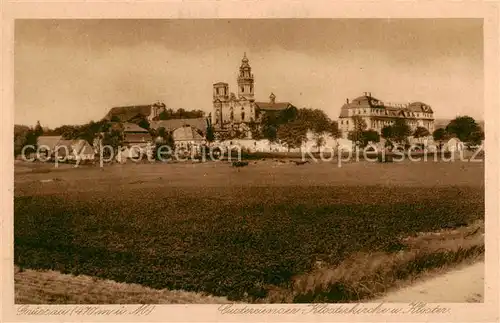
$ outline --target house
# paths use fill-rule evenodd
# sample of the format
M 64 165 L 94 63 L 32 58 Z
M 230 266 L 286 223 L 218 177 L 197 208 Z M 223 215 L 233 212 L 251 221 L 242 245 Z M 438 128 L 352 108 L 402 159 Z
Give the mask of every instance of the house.
M 40 155 L 40 159 L 41 157 L 43 159 L 52 157 L 54 155 L 59 142 L 63 140 L 62 136 L 43 136 L 43 135 L 38 137 L 37 141 L 38 151 Z
M 198 148 L 205 143 L 204 137 L 199 133 L 198 129 L 190 126 L 184 126 L 174 130 L 172 134 L 176 148 L 184 148 L 188 149 L 193 147 L 194 148 Z
M 131 123 L 123 123 L 122 126 L 123 134 L 124 138 L 123 143 L 129 146 L 133 145 L 144 146 L 152 142 L 152 138 L 149 131 L 135 124 Z
M 466 148 L 465 147 L 464 143 L 457 138 L 451 138 L 443 145 L 442 150 L 450 152 L 459 152 L 464 150 Z
M 154 121 L 149 126 L 157 131 L 162 128 L 169 132 L 172 132 L 175 147 L 188 149 L 191 147 L 198 148 L 205 143 L 205 138 L 210 121 L 206 118 L 192 118 L 188 119 L 174 119 Z
M 154 129 L 158 131 L 158 129 L 163 128 L 167 131 L 171 132 L 177 129 L 182 127 L 189 126 L 200 131 L 204 137 L 206 135 L 207 129 L 209 125 L 209 120 L 206 118 L 186 118 L 184 119 L 175 119 L 152 121 L 150 124 L 150 128 Z
M 72 146 L 73 151 L 76 152 L 77 158 L 77 159 L 82 160 L 90 160 L 94 159 L 95 155 L 95 152 L 92 146 L 86 140 L 80 139 L 78 139 L 73 141 Z
M 51 158 L 55 157 L 56 153 L 59 158 L 70 160 L 91 160 L 95 157 L 95 152 L 93 148 L 86 140 L 82 139 L 69 140 L 65 139 L 61 136 L 39 136 L 37 143 L 42 158 L 51 157 Z
M 144 154 L 148 156 L 152 154 L 153 139 L 149 131 L 133 123 L 124 123 L 120 125 L 113 125 L 113 127 L 120 127 L 123 132 L 123 141 L 124 147 L 122 147 L 120 152 L 117 152 L 117 156 L 123 156 L 121 158 L 137 158 L 142 155 L 144 156 Z

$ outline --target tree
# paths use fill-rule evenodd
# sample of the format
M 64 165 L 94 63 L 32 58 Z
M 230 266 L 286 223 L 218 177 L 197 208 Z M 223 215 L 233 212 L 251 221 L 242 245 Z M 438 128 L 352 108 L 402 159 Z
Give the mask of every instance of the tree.
M 165 139 L 165 144 L 173 150 L 175 147 L 175 139 L 172 131 L 166 131 L 166 132 L 163 138 Z
M 459 116 L 449 122 L 445 129 L 447 133 L 454 136 L 463 142 L 470 142 L 472 134 L 476 132 L 481 130 L 479 126 L 473 118 L 468 116 Z
M 213 129 L 212 125 L 209 125 L 207 128 L 206 136 L 205 136 L 207 141 L 209 142 L 213 142 L 215 139 L 214 129 Z
M 239 128 L 231 131 L 231 138 L 238 139 L 245 139 L 246 137 L 246 133 L 240 129 Z
M 441 149 L 444 141 L 445 141 L 449 138 L 449 134 L 447 133 L 446 129 L 442 128 L 437 128 L 433 133 L 433 140 L 439 143 L 439 149 Z
M 328 134 L 332 136 L 332 137 L 336 139 L 341 137 L 341 132 L 339 128 L 338 123 L 337 121 L 331 121 L 330 124 Z
M 142 118 L 138 123 L 137 125 L 141 127 L 142 128 L 149 130 L 150 126 L 150 124 L 148 120 L 144 118 Z
M 298 110 L 297 117 L 293 120 L 300 120 L 304 125 L 307 129 L 317 134 L 325 133 L 329 131 L 331 127 L 331 121 L 328 117 L 323 110 L 315 109 L 310 109 L 305 108 Z
M 164 138 L 166 134 L 166 129 L 163 127 L 159 127 L 157 130 L 157 136 L 160 137 Z
M 415 138 L 419 138 L 426 137 L 430 135 L 430 133 L 427 128 L 419 126 L 419 127 L 416 128 L 413 134 L 413 135 Z
M 203 111 L 199 110 L 194 110 L 190 111 L 182 109 L 174 110 L 170 108 L 168 108 L 161 112 L 158 117 L 159 120 L 182 119 L 180 118 L 200 118 L 204 117 L 205 113 Z
M 402 143 L 406 141 L 408 137 L 411 133 L 411 129 L 404 119 L 396 119 L 396 120 L 392 126 L 392 130 L 393 138 L 396 142 Z
M 362 132 L 362 136 L 361 140 L 362 144 L 363 147 L 367 146 L 370 142 L 372 142 L 376 143 L 380 141 L 380 136 L 378 132 L 374 130 L 367 130 Z
M 295 107 L 290 107 L 286 109 L 277 113 L 272 113 L 267 112 L 266 114 L 273 114 L 276 121 L 276 125 L 283 124 L 290 122 L 297 119 L 299 112 Z
M 161 127 L 157 129 L 156 133 L 157 137 L 155 141 L 155 145 L 154 154 L 156 160 L 160 160 L 160 158 L 164 158 L 165 157 L 164 153 L 165 154 L 170 152 L 167 150 L 162 150 L 162 154 L 160 157 L 159 151 L 160 147 L 165 146 L 169 147 L 171 149 L 170 154 L 175 148 L 175 142 L 173 136 L 173 132 L 169 131 L 168 131 L 163 127 Z
M 151 128 L 149 129 L 148 130 L 148 131 L 150 135 L 152 138 L 156 138 L 158 137 L 158 133 L 157 129 Z
M 366 130 L 367 129 L 367 125 L 365 120 L 361 117 L 359 116 L 355 116 L 351 119 L 353 119 L 354 126 L 354 130 L 357 131 L 361 132 Z
M 468 144 L 468 145 L 473 146 L 481 145 L 481 144 L 484 139 L 484 132 L 480 129 L 479 129 L 476 131 L 471 133 L 469 137 Z
M 26 136 L 26 140 L 24 145 L 33 145 L 36 149 L 38 146 L 38 142 L 39 132 L 34 129 L 30 129 L 27 133 Z
M 36 137 L 43 135 L 43 130 L 42 126 L 41 126 L 39 121 L 38 120 L 34 129 L 34 135 L 38 136 Z
M 252 139 L 257 140 L 263 139 L 262 138 L 263 136 L 258 124 L 254 121 L 252 120 L 249 124 L 250 131 L 251 133 Z
M 168 117 L 167 110 L 165 110 L 161 112 L 158 116 L 159 120 L 168 120 Z
M 116 128 L 112 128 L 108 131 L 103 133 L 102 144 L 104 146 L 108 146 L 112 147 L 116 155 L 116 153 L 118 149 L 118 147 L 122 145 L 124 139 L 123 130 L 121 127 L 114 127 Z M 108 154 L 112 153 L 107 149 L 102 152 Z
M 232 139 L 232 137 L 229 131 L 219 131 L 216 136 L 219 141 L 224 141 Z
M 321 150 L 321 148 L 326 142 L 324 138 L 321 134 L 316 134 L 314 135 L 315 143 L 316 148 L 317 146 L 318 152 L 318 154 Z
M 118 116 L 114 115 L 113 115 L 110 120 L 112 122 L 121 122 L 120 118 Z
M 76 126 L 73 133 L 72 132 L 73 137 L 67 139 L 83 139 L 90 143 L 93 143 L 94 139 L 102 132 L 104 131 L 105 126 L 108 122 L 106 120 L 102 120 L 97 122 L 91 121 L 88 123 L 81 126 Z
M 381 135 L 383 138 L 388 140 L 393 139 L 393 127 L 389 125 L 388 126 L 384 126 L 381 131 Z
M 18 125 L 14 125 L 14 156 L 18 156 L 22 152 L 22 148 L 26 145 L 26 141 L 27 135 L 30 130 L 31 129 L 27 126 Z
M 263 125 L 263 127 L 262 134 L 264 138 L 269 140 L 271 142 L 275 142 L 277 139 L 277 128 L 276 126 L 271 124 L 272 125 Z
M 348 139 L 354 142 L 355 143 L 360 143 L 362 140 L 363 136 L 363 132 L 367 129 L 367 125 L 364 119 L 359 116 L 354 116 L 352 119 L 354 127 L 353 131 L 349 132 L 348 137 Z
M 306 135 L 307 129 L 305 129 L 304 125 L 297 121 L 293 122 L 287 123 L 286 124 L 280 125 L 277 131 L 277 139 L 278 139 L 285 143 L 288 149 L 293 148 L 297 148 L 301 146 L 303 141 L 306 139 Z
M 35 128 L 24 126 L 20 126 L 14 125 L 14 155 L 15 157 L 21 154 L 24 147 L 31 144 L 34 148 L 34 150 L 29 149 L 24 153 L 30 153 L 36 151 L 39 134 L 40 132 L 35 130 Z

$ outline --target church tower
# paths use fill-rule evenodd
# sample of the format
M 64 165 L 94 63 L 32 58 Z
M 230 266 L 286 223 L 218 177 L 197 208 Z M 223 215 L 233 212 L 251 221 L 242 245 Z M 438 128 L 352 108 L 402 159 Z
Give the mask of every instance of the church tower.
M 251 72 L 251 67 L 250 67 L 248 58 L 246 56 L 245 52 L 239 71 L 238 82 L 238 97 L 245 97 L 247 100 L 254 101 L 254 78 Z

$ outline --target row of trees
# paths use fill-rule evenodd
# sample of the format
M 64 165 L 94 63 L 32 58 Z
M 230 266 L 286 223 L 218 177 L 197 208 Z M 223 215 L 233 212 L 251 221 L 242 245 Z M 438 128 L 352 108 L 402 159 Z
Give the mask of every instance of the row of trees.
M 169 108 L 164 111 L 159 115 L 159 119 L 162 120 L 178 119 L 189 118 L 200 118 L 204 117 L 205 113 L 201 110 L 195 110 L 187 111 L 189 110 L 180 109 L 174 110 Z
M 405 143 L 410 135 L 416 138 L 425 137 L 430 135 L 429 131 L 423 127 L 417 127 L 414 133 L 404 119 L 398 119 L 391 125 L 385 126 L 381 131 L 381 136 L 376 130 L 367 129 L 367 124 L 360 116 L 353 117 L 354 128 L 355 129 L 348 134 L 347 138 L 363 147 L 367 145 L 370 142 L 379 142 L 381 137 L 387 140 L 387 141 L 390 146 L 392 142 L 401 143 Z
M 43 134 L 43 129 L 38 121 L 35 127 L 31 127 L 19 125 L 14 125 L 14 157 L 21 155 L 23 147 L 28 146 L 26 145 L 31 145 L 35 147 L 37 146 L 38 137 Z
M 480 126 L 472 117 L 466 116 L 460 116 L 450 121 L 448 125 L 444 128 L 440 128 L 436 129 L 433 133 L 433 137 L 435 141 L 439 143 L 440 147 L 442 146 L 444 142 L 452 138 L 456 138 L 470 146 L 480 145 L 483 140 L 485 135 L 483 130 Z
M 263 115 L 260 124 L 253 122 L 249 123 L 249 130 L 254 140 L 266 139 L 272 142 L 280 142 L 287 146 L 288 149 L 299 148 L 307 139 L 307 133 L 311 132 L 314 136 L 318 150 L 325 142 L 324 136 L 329 135 L 338 138 L 340 134 L 337 122 L 330 119 L 322 110 L 302 108 L 302 109 L 291 108 L 281 111 L 273 112 L 268 112 Z M 239 138 L 243 138 L 246 134 L 237 131 L 222 139 Z
M 358 116 L 353 117 L 354 126 L 354 130 L 348 134 L 348 138 L 363 147 L 370 142 L 379 142 L 381 137 L 387 140 L 387 145 L 391 146 L 392 143 L 407 144 L 410 136 L 414 138 L 423 138 L 431 135 L 429 131 L 424 127 L 417 127 L 413 132 L 404 119 L 398 119 L 391 125 L 385 126 L 381 131 L 381 135 L 376 131 L 368 129 L 365 120 Z M 452 138 L 456 138 L 469 145 L 479 145 L 484 138 L 484 132 L 474 119 L 468 116 L 460 116 L 450 121 L 446 128 L 439 128 L 434 131 L 432 135 L 434 140 L 439 143 L 441 149 L 444 142 Z

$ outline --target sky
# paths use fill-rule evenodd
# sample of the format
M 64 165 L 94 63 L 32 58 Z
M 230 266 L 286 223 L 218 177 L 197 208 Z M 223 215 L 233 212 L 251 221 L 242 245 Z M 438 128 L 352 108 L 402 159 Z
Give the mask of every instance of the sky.
M 93 120 L 99 120 L 114 106 L 150 104 L 160 100 L 173 109 L 212 111 L 212 84 L 218 82 L 228 82 L 232 92 L 237 92 L 236 80 L 243 53 L 247 54 L 255 79 L 255 96 L 257 101 L 268 101 L 271 91 L 276 95 L 276 101 L 287 101 L 300 108 L 322 109 L 335 120 L 347 98 L 353 99 L 367 92 L 381 101 L 399 103 L 422 101 L 432 106 L 436 118 L 452 118 L 459 115 L 468 115 L 483 120 L 483 40 L 482 19 L 247 19 L 233 20 L 203 19 L 163 20 L 17 20 L 15 26 L 15 124 L 33 125 L 39 120 L 42 126 L 55 127 L 65 124 L 80 124 Z

